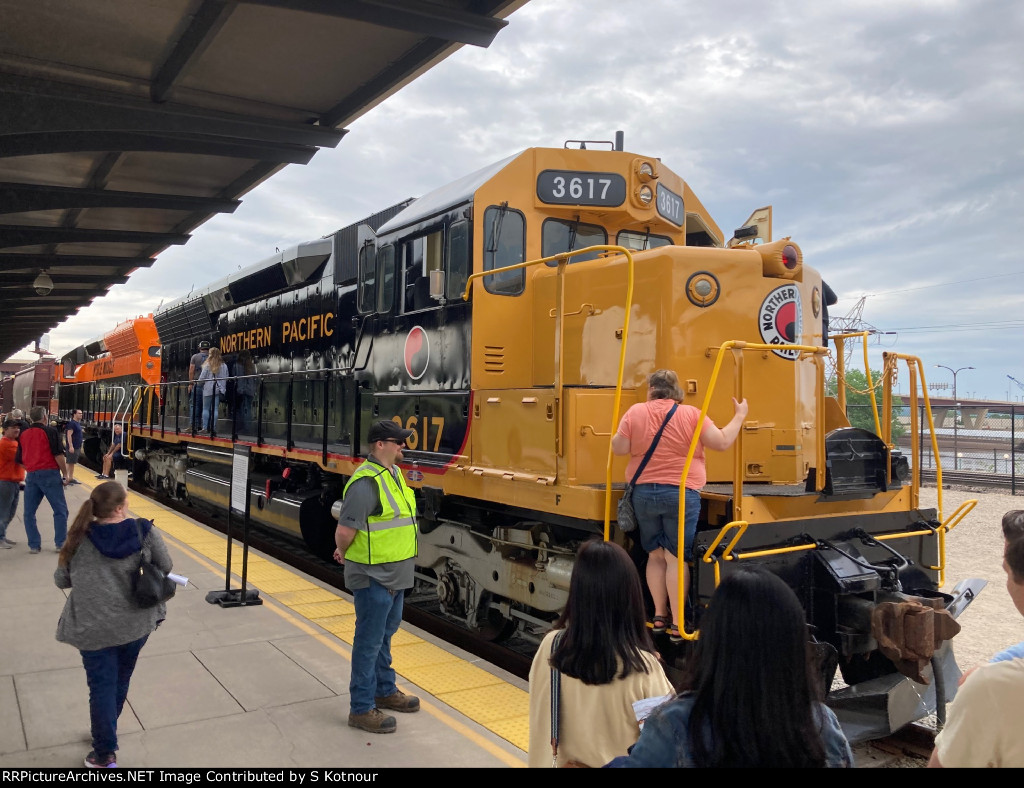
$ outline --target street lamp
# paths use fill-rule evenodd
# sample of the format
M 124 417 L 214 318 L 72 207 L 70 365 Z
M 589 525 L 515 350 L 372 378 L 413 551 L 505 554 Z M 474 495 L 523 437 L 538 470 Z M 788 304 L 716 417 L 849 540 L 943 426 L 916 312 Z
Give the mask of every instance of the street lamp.
M 953 385 L 952 383 L 954 406 L 954 425 L 953 429 L 954 445 L 954 470 L 959 470 L 959 455 L 957 451 L 958 439 L 959 403 L 957 399 L 957 375 L 960 371 L 976 369 L 972 366 L 962 367 L 955 370 L 947 366 L 935 364 L 936 367 L 945 369 L 951 372 L 953 376 Z

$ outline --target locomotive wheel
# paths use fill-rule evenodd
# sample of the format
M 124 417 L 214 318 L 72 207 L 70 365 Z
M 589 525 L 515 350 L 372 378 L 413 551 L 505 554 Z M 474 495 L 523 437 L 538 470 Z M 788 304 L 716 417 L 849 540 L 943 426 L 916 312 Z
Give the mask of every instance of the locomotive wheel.
M 151 466 L 147 465 L 144 474 L 144 481 L 147 487 L 151 489 L 156 489 L 158 485 L 158 480 Z
M 500 642 L 506 640 L 514 634 L 516 628 L 514 620 L 505 617 L 499 611 L 491 609 L 487 614 L 487 622 L 481 622 L 478 633 L 482 639 L 494 642 Z

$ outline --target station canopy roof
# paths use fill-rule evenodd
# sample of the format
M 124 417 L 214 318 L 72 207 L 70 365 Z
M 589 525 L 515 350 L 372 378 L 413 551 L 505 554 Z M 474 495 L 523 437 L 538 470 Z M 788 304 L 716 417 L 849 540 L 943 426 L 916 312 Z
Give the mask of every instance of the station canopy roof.
M 320 147 L 336 147 L 345 132 L 344 127 L 463 45 L 487 47 L 522 0 L 15 0 L 0 0 L 0 361 L 33 342 L 142 267 L 151 266 L 162 250 L 188 241 L 191 232 L 216 214 L 234 212 L 241 196 L 289 164 L 306 164 Z

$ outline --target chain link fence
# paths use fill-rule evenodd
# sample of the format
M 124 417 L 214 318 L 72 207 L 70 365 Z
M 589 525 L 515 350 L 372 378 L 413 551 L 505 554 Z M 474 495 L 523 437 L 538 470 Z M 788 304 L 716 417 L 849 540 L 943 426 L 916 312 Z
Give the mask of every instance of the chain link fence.
M 1001 408 L 989 407 L 933 408 L 936 441 L 944 478 L 953 481 L 1008 488 L 1015 495 L 1019 487 L 1024 491 L 1024 405 L 1007 404 Z M 922 480 L 933 480 L 936 467 L 936 455 L 927 426 L 925 407 L 921 404 L 918 416 L 922 431 L 919 440 Z M 909 461 L 911 457 L 910 407 L 906 406 L 893 406 L 893 441 L 897 449 L 903 452 Z M 847 415 L 852 425 L 874 431 L 874 418 L 870 404 L 847 406 Z

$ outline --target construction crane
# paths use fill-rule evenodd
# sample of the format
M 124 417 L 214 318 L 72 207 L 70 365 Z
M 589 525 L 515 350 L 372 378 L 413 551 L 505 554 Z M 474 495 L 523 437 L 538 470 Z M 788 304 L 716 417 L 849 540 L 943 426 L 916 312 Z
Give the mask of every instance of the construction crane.
M 1012 376 L 1007 374 L 1007 378 L 1017 385 L 1024 392 L 1024 383 L 1023 383 Z

